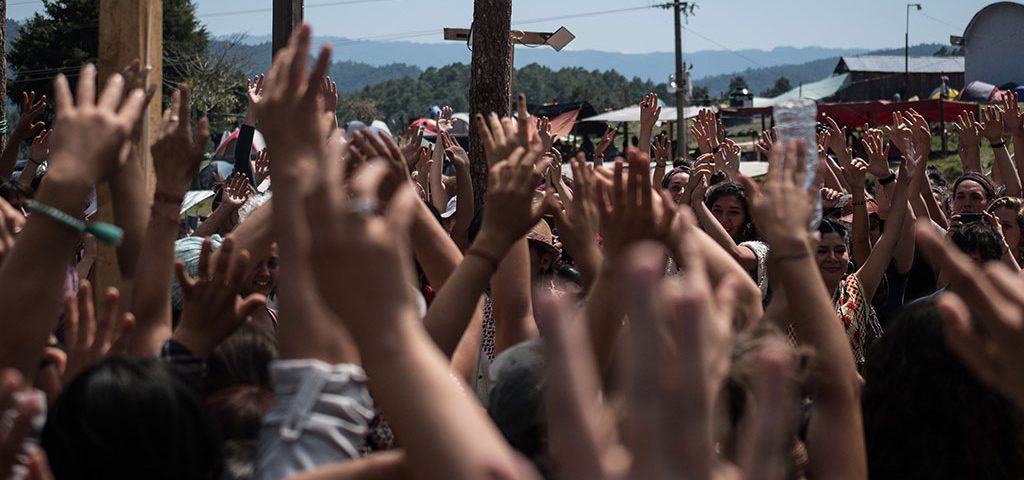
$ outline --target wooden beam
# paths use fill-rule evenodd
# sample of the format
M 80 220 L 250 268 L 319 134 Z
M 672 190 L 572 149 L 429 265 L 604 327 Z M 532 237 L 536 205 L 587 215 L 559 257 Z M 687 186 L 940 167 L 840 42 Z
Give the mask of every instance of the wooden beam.
M 470 108 L 471 119 L 476 114 L 488 115 L 494 113 L 500 116 L 509 116 L 510 108 L 513 45 L 510 36 L 512 0 L 475 0 L 473 18 L 473 45 L 471 65 Z M 470 120 L 470 142 L 471 174 L 473 180 L 474 200 L 478 208 L 482 205 L 487 186 L 488 166 L 475 122 Z
M 149 77 L 150 83 L 161 84 L 163 47 L 163 0 L 100 0 L 99 31 L 99 55 L 98 66 L 101 86 L 109 75 L 120 72 L 134 60 L 138 58 L 152 69 Z M 158 133 L 161 115 L 161 95 L 157 94 L 152 99 L 144 123 L 139 156 L 147 184 L 148 199 L 155 187 L 155 179 L 148 146 Z M 115 250 L 100 243 L 94 270 L 94 291 L 101 295 L 110 286 L 119 287 L 121 278 Z M 113 213 L 109 188 L 106 184 L 97 186 L 98 220 L 113 223 Z
M 273 0 L 272 48 L 273 53 L 276 54 L 278 50 L 286 46 L 292 34 L 293 30 L 301 24 L 303 20 L 303 0 Z

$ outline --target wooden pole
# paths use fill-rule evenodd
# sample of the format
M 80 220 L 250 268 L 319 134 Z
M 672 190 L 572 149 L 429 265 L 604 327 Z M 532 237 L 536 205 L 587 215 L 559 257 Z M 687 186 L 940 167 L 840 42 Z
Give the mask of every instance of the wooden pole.
M 7 76 L 6 44 L 7 40 L 6 22 L 7 0 L 0 0 L 0 18 L 5 19 L 0 25 L 0 121 L 6 120 L 6 110 L 7 94 L 6 90 Z M 6 136 L 0 133 L 0 152 L 6 145 Z M 13 129 L 14 125 L 9 125 L 8 130 Z
M 303 0 L 273 0 L 272 48 L 273 53 L 276 54 L 278 50 L 286 46 L 292 34 L 293 30 L 301 24 L 303 20 Z
M 511 96 L 512 54 L 513 45 L 510 37 L 512 0 L 474 0 L 473 28 L 471 41 L 472 49 L 470 94 L 470 110 L 471 116 L 479 113 L 486 116 L 492 113 L 502 116 L 510 115 L 509 100 Z M 470 145 L 471 173 L 473 181 L 474 201 L 478 208 L 482 205 L 487 186 L 488 166 L 475 122 L 470 121 Z
M 99 31 L 99 80 L 101 87 L 109 75 L 120 72 L 135 59 L 140 59 L 144 65 L 151 67 L 150 82 L 159 85 L 162 78 L 163 30 L 163 0 L 100 0 Z M 150 195 L 155 187 L 155 179 L 148 146 L 156 136 L 160 124 L 161 110 L 161 95 L 154 95 L 144 122 L 139 156 L 147 184 L 147 191 Z M 121 278 L 115 250 L 100 243 L 94 270 L 94 290 L 99 296 L 110 286 L 119 287 Z M 105 184 L 97 186 L 97 218 L 102 221 L 113 222 L 113 213 L 109 187 Z

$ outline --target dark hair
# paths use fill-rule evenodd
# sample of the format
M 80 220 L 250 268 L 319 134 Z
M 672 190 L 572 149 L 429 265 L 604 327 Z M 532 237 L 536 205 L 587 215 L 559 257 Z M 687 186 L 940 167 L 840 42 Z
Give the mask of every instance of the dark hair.
M 743 186 L 737 182 L 727 181 L 712 186 L 708 189 L 704 201 L 709 210 L 713 208 L 714 204 L 721 198 L 731 196 L 737 198 L 742 208 L 745 219 L 745 224 L 741 227 L 738 242 L 754 240 L 758 238 L 756 228 L 750 215 L 748 201 Z
M 982 262 L 997 261 L 1001 259 L 1004 253 L 1003 245 L 994 227 L 986 221 L 974 221 L 953 226 L 948 232 L 948 236 L 957 247 L 965 254 L 978 254 Z
M 269 373 L 269 364 L 278 356 L 272 335 L 266 328 L 252 323 L 246 323 L 216 347 L 207 362 L 208 370 L 204 383 L 206 392 L 213 392 L 239 385 L 250 385 L 269 389 L 273 389 Z
M 849 244 L 850 240 L 849 235 L 849 231 L 845 224 L 834 218 L 824 216 L 818 226 L 818 232 L 822 238 L 827 234 L 834 233 L 839 235 L 845 243 Z
M 13 206 L 22 205 L 25 201 L 34 197 L 34 192 L 31 188 L 20 183 L 15 179 L 9 179 L 0 183 L 0 197 Z
M 42 442 L 55 477 L 63 479 L 85 478 L 214 479 L 221 477 L 223 467 L 222 444 L 214 421 L 194 390 L 180 381 L 157 360 L 130 360 L 113 357 L 89 368 L 71 382 L 58 398 L 42 432 Z
M 689 174 L 690 170 L 689 166 L 685 165 L 677 166 L 668 171 L 661 180 L 662 189 L 668 189 L 670 183 L 672 178 L 676 175 L 683 173 Z
M 944 342 L 943 327 L 933 300 L 910 303 L 894 320 L 890 328 L 868 353 L 866 365 L 866 382 L 862 395 L 863 420 L 870 478 L 928 479 L 941 478 L 1002 479 L 1019 478 L 1024 470 L 1024 448 L 1021 412 L 1010 402 L 978 381 Z
M 225 442 L 225 479 L 253 478 L 256 456 L 258 449 L 258 438 L 263 416 L 268 412 L 273 401 L 273 392 L 266 388 L 250 385 L 238 385 L 215 392 L 206 399 L 206 404 L 215 419 L 222 437 Z
M 967 172 L 956 180 L 953 186 L 952 192 L 955 195 L 959 185 L 965 181 L 972 181 L 978 184 L 984 191 L 986 195 L 986 200 L 991 201 L 995 196 L 994 188 L 989 180 L 981 174 L 974 172 Z

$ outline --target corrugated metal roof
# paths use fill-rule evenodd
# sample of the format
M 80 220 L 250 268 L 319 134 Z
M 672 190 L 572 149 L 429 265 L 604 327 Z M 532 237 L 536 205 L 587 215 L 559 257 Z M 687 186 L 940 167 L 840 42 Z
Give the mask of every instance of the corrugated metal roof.
M 904 57 L 900 56 L 846 56 L 840 58 L 834 73 L 857 72 L 868 72 L 901 73 L 905 71 Z M 951 73 L 964 72 L 964 57 L 909 57 L 909 73 Z
M 789 100 L 806 99 L 819 100 L 833 96 L 848 84 L 850 74 L 845 73 L 843 74 L 830 76 L 820 81 L 804 84 L 795 88 L 776 97 L 765 99 L 759 97 L 754 99 L 753 106 L 758 107 L 772 106 L 782 101 Z

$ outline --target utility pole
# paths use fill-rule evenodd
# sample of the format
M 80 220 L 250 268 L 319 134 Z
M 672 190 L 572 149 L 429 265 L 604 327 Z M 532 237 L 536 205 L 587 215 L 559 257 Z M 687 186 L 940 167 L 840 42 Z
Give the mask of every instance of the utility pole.
M 295 28 L 301 24 L 303 20 L 303 0 L 273 0 L 272 41 L 272 51 L 274 55 L 282 48 L 286 46 Z
M 909 97 L 909 22 L 909 16 L 911 7 L 915 7 L 918 11 L 922 10 L 922 4 L 918 3 L 908 3 L 906 6 L 906 18 L 905 41 L 905 67 L 903 100 Z
M 675 40 L 675 74 L 676 88 L 675 93 L 676 97 L 677 117 L 676 121 L 677 125 L 677 146 L 676 151 L 678 155 L 684 158 L 688 157 L 687 138 L 687 130 L 685 120 L 685 110 L 687 102 L 687 92 L 689 84 L 688 72 L 683 61 L 682 42 L 682 16 L 688 17 L 694 14 L 695 2 L 673 0 L 673 3 L 661 4 L 661 8 L 674 8 Z

